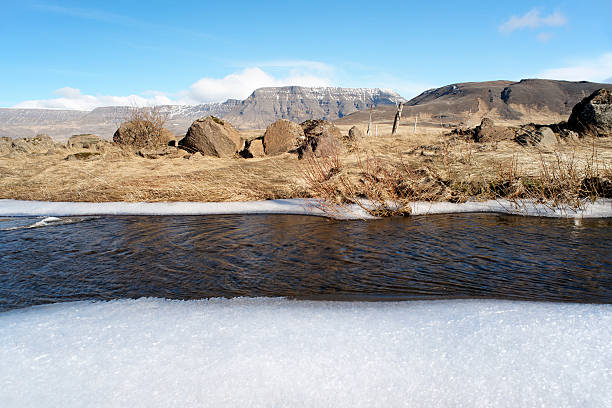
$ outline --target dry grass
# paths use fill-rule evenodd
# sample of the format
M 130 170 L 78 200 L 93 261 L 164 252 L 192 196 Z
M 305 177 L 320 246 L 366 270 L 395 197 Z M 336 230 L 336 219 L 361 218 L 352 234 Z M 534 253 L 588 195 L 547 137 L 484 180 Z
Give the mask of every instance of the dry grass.
M 477 144 L 443 136 L 448 129 L 422 128 L 415 134 L 411 125 L 400 126 L 396 136 L 390 136 L 391 124 L 381 124 L 379 128 L 379 138 L 369 137 L 361 141 L 353 152 L 338 154 L 330 158 L 298 161 L 292 154 L 252 159 L 184 158 L 189 153 L 180 151 L 173 157 L 150 159 L 139 157 L 132 151 L 107 143 L 98 148 L 102 159 L 86 161 L 65 161 L 67 155 L 87 150 L 60 148 L 48 155 L 11 155 L 0 157 L 0 198 L 59 201 L 236 201 L 304 197 L 322 197 L 337 203 L 355 202 L 364 206 L 371 201 L 378 216 L 410 213 L 409 202 L 416 200 L 436 201 L 440 200 L 463 201 L 468 199 L 539 197 L 577 204 L 605 193 L 605 184 L 590 179 L 612 180 L 612 139 L 587 139 L 574 144 L 563 144 L 554 150 L 524 148 L 512 142 Z M 262 131 L 253 131 L 251 136 L 260 135 Z M 399 204 L 390 207 L 391 200 Z
M 349 157 L 329 159 L 313 158 L 306 169 L 305 178 L 315 195 L 329 202 L 357 204 L 372 214 L 378 216 L 403 215 L 411 213 L 410 203 L 416 201 L 440 201 L 463 202 L 469 199 L 483 200 L 504 198 L 519 204 L 524 198 L 554 207 L 583 208 L 586 202 L 601 198 L 612 198 L 612 142 L 605 139 L 589 138 L 573 144 L 562 143 L 551 149 L 523 148 L 512 142 L 480 144 L 439 134 L 437 138 L 429 134 L 422 135 L 427 144 L 414 145 L 406 151 L 408 137 L 405 133 L 397 138 L 384 138 L 361 145 L 352 161 Z

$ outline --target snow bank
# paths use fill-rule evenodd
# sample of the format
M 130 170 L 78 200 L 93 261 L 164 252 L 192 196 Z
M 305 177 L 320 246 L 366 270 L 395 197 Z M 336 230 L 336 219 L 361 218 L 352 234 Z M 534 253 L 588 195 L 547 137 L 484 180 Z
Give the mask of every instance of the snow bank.
M 599 407 L 612 406 L 611 370 L 612 306 L 495 301 L 433 301 L 376 303 L 309 302 L 280 299 L 235 299 L 176 301 L 153 299 L 65 303 L 0 313 L 0 407 L 31 407 L 125 406 L 144 407 L 198 406 L 255 407 L 409 407 L 492 406 Z
M 281 214 L 326 216 L 326 214 L 316 206 L 314 201 L 303 199 L 288 199 L 242 202 L 108 202 L 101 203 L 25 201 L 1 199 L 0 204 L 0 216 L 53 216 L 58 217 L 67 216 L 104 215 L 214 215 L 237 214 Z M 338 210 L 338 218 L 361 218 L 368 217 L 366 212 L 358 208 L 347 210 Z
M 289 199 L 242 202 L 156 202 L 152 203 L 118 202 L 91 203 L 83 202 L 53 202 L 12 200 L 2 199 L 0 203 L 0 216 L 74 216 L 97 215 L 213 215 L 236 214 L 283 214 L 329 216 L 341 219 L 353 219 L 374 218 L 357 205 L 340 207 L 326 206 L 332 211 L 327 213 L 321 210 L 317 200 L 309 199 Z M 612 217 L 612 200 L 607 199 L 585 204 L 582 210 L 576 211 L 566 207 L 553 209 L 543 204 L 538 204 L 525 200 L 514 202 L 503 200 L 492 200 L 481 202 L 451 203 L 447 202 L 414 202 L 411 206 L 413 215 L 461 213 L 493 213 L 568 218 L 595 218 Z
M 448 202 L 416 202 L 411 204 L 412 212 L 413 215 L 439 214 L 458 213 L 497 213 L 530 216 L 537 216 L 559 218 L 603 218 L 612 217 L 612 200 L 606 199 L 600 199 L 593 203 L 589 202 L 585 203 L 583 208 L 579 210 L 575 210 L 566 206 L 562 206 L 555 208 L 545 204 L 537 203 L 527 200 L 517 200 L 515 203 L 507 200 L 491 200 L 480 202 L 450 203 Z

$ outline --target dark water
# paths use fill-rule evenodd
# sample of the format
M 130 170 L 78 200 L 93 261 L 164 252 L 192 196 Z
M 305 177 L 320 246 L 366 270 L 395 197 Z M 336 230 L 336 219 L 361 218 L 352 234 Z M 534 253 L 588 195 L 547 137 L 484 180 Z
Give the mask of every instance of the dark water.
M 463 214 L 388 219 L 372 221 L 334 221 L 316 217 L 279 215 L 185 216 L 131 216 L 65 219 L 42 227 L 0 231 L 0 310 L 71 300 L 133 298 L 148 296 L 182 299 L 243 296 L 285 296 L 298 298 L 362 300 L 444 298 L 490 298 L 612 303 L 612 219 L 574 221 L 478 214 Z M 41 218 L 0 219 L 0 228 L 31 225 Z

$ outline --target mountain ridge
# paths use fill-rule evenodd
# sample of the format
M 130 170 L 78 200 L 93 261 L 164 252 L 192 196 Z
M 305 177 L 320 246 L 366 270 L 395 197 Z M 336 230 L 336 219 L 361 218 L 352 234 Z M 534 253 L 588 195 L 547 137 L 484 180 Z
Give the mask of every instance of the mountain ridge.
M 184 134 L 194 120 L 203 116 L 214 115 L 229 121 L 240 129 L 262 129 L 277 120 L 283 118 L 299 122 L 312 118 L 333 120 L 368 107 L 407 101 L 398 94 L 392 91 L 376 88 L 303 87 L 295 86 L 258 88 L 245 100 L 228 99 L 224 102 L 189 105 L 159 105 L 160 112 L 167 115 L 168 120 L 166 126 L 177 135 Z M 90 111 L 78 111 L 43 109 L 26 109 L 0 108 L 0 136 L 17 137 L 31 137 L 38 133 L 46 133 L 57 139 L 64 140 L 76 133 L 93 133 L 109 140 L 120 123 L 128 118 L 131 110 L 136 108 L 126 106 L 97 107 Z
M 597 89 L 604 88 L 612 89 L 612 84 L 583 81 L 570 81 L 539 79 L 523 79 L 519 81 L 504 81 L 506 80 L 456 83 L 430 89 L 423 92 L 405 103 L 403 111 L 403 119 L 418 117 L 419 121 L 431 124 L 454 126 L 478 124 L 482 118 L 487 117 L 507 123 L 526 123 L 536 121 L 554 123 L 567 119 L 574 105 Z M 376 121 L 389 122 L 394 120 L 395 108 L 381 107 L 374 110 L 373 115 Z M 358 112 L 335 121 L 340 124 L 360 123 L 368 120 L 369 112 Z

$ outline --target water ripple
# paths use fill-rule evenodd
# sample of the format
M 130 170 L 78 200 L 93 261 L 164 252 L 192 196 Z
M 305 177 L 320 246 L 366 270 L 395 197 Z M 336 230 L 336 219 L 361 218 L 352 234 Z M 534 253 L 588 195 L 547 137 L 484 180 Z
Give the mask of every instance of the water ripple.
M 187 299 L 223 296 L 282 296 L 318 299 L 393 299 L 492 298 L 612 303 L 612 219 L 586 220 L 577 225 L 571 220 L 541 219 L 485 214 L 458 214 L 346 222 L 313 217 L 283 215 L 173 216 L 129 216 L 47 220 L 44 228 L 26 227 L 41 222 L 40 218 L 2 219 L 0 238 L 0 310 L 44 303 L 83 299 L 136 298 L 146 296 Z

